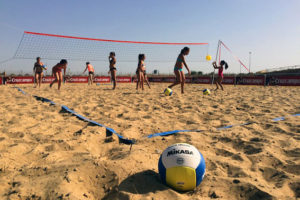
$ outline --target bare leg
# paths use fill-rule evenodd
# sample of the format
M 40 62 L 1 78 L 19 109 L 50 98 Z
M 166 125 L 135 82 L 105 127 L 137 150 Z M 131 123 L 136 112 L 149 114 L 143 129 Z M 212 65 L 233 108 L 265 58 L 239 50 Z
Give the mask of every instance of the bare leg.
M 218 79 L 215 80 L 216 87 L 215 91 L 219 89 L 219 76 Z
M 181 82 L 181 75 L 179 71 L 177 70 L 174 71 L 176 78 L 176 79 L 174 83 L 167 87 L 170 88 L 171 88 L 175 86 L 176 85 L 180 84 Z
M 94 78 L 94 74 L 91 74 L 90 77 L 91 81 L 91 85 L 93 85 Z
M 144 90 L 144 74 L 142 73 L 140 73 L 141 79 L 141 84 L 140 82 L 142 90 Z
M 180 72 L 181 76 L 181 80 L 180 78 L 181 84 L 181 93 L 184 94 L 184 88 L 185 80 L 185 76 L 183 72 L 183 71 Z
M 39 73 L 38 85 L 39 83 L 39 89 L 41 86 L 43 74 L 42 72 L 40 75 Z
M 39 77 L 38 73 L 35 73 L 35 76 L 34 87 L 37 87 L 38 83 L 38 79 Z
M 50 89 L 54 83 L 58 82 L 58 76 L 56 75 L 57 73 L 57 71 L 54 75 L 55 79 L 50 83 Z
M 58 90 L 60 90 L 63 79 L 62 74 L 62 72 L 57 72 L 56 75 L 58 79 Z
M 114 81 L 113 82 L 113 91 L 116 87 L 116 70 L 112 70 L 112 76 Z
M 223 92 L 224 90 L 224 89 L 222 85 L 223 77 L 220 77 L 219 80 L 219 84 L 222 90 Z
M 136 83 L 136 90 L 140 89 L 139 88 L 140 79 L 139 74 L 139 73 L 137 73 L 136 76 L 137 80 L 138 79 Z
M 149 81 L 148 80 L 147 75 L 144 75 L 145 80 L 149 88 L 151 88 L 150 85 Z

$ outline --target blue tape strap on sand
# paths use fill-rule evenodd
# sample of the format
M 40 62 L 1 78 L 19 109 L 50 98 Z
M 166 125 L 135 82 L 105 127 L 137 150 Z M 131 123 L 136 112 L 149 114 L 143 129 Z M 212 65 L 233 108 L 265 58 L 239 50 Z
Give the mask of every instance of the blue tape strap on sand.
M 106 128 L 106 132 L 117 135 L 119 139 L 119 143 L 123 143 L 126 144 L 131 145 L 136 143 L 136 140 L 132 139 L 128 139 L 118 134 L 117 134 L 115 130 L 99 123 L 95 121 L 89 119 L 77 113 L 73 110 L 64 105 L 61 105 L 61 109 L 69 113 L 70 113 L 75 116 L 79 119 L 85 121 L 86 121 L 93 124 L 101 127 L 105 127 Z M 36 100 L 49 103 L 53 105 L 56 105 L 56 103 L 49 99 L 42 97 L 37 96 L 33 96 Z M 14 88 L 16 88 L 25 95 L 27 94 L 21 89 L 17 87 Z
M 151 134 L 147 136 L 147 138 L 151 138 L 159 136 L 164 136 L 171 135 L 176 133 L 185 132 L 201 132 L 204 130 L 172 130 L 174 131 L 170 131 L 158 133 Z
M 230 125 L 218 128 L 216 129 L 218 130 L 222 130 L 227 129 L 238 126 L 242 126 L 252 124 L 255 122 L 247 122 L 245 123 L 233 125 Z
M 129 145 L 137 143 L 136 142 L 136 140 L 130 139 L 125 138 L 117 133 L 116 132 L 114 129 L 107 127 L 106 126 L 99 123 L 95 121 L 89 119 L 77 113 L 73 110 L 70 109 L 66 106 L 62 105 L 61 108 L 66 111 L 72 114 L 77 117 L 77 118 L 81 120 L 86 121 L 95 125 L 106 128 L 106 135 L 108 131 L 110 133 L 112 133 L 109 135 L 115 134 L 119 139 L 119 143 L 129 144 Z
M 282 121 L 286 119 L 286 117 L 278 117 L 271 120 L 275 121 Z M 288 115 L 290 116 L 294 116 L 292 117 L 296 116 L 300 116 L 300 113 L 296 113 L 298 114 Z M 287 117 L 288 117 L 288 116 L 287 115 Z
M 285 117 L 278 117 L 271 120 L 275 121 L 280 121 L 285 120 Z
M 44 102 L 50 103 L 52 105 L 56 105 L 56 103 L 51 100 L 50 100 L 46 98 L 37 96 L 32 96 L 36 98 L 36 100 L 38 100 Z
M 98 126 L 106 128 L 106 135 L 109 136 L 113 134 L 117 135 L 120 143 L 129 144 L 131 145 L 136 143 L 136 140 L 132 139 L 129 139 L 125 138 L 117 133 L 114 129 L 107 127 L 95 121 L 89 119 L 81 115 L 70 109 L 66 106 L 62 105 L 61 108 L 66 111 L 74 115 L 79 119 L 90 123 Z M 203 130 L 172 130 L 174 131 L 170 131 L 164 132 L 151 134 L 146 137 L 149 138 L 156 137 L 159 136 L 164 136 L 171 135 L 176 133 L 185 132 L 203 132 Z M 221 130 L 228 129 L 233 127 L 240 126 L 248 125 L 253 123 L 255 122 L 248 122 L 240 124 L 224 126 L 224 127 L 217 128 L 217 130 Z M 46 98 L 35 96 L 34 97 L 38 100 L 39 100 L 43 102 L 48 102 L 54 105 L 56 104 L 56 103 Z M 274 121 L 281 121 L 286 119 L 286 117 L 280 117 L 272 119 Z M 13 87 L 16 88 L 26 96 L 26 92 L 21 89 L 17 87 Z M 290 115 L 291 116 L 300 116 L 300 112 L 296 114 Z
M 17 90 L 24 94 L 25 96 L 26 94 L 27 93 L 20 88 L 16 87 L 15 87 L 13 88 L 17 88 Z

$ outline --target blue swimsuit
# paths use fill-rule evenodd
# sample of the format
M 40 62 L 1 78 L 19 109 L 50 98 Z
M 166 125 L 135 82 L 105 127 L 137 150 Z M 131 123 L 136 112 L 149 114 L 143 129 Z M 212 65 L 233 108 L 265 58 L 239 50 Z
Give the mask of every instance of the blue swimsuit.
M 178 71 L 176 70 L 180 71 L 183 71 L 183 69 L 181 68 L 176 67 L 176 66 L 175 64 L 174 71 Z M 179 56 L 177 59 L 177 62 L 183 62 L 183 61 Z

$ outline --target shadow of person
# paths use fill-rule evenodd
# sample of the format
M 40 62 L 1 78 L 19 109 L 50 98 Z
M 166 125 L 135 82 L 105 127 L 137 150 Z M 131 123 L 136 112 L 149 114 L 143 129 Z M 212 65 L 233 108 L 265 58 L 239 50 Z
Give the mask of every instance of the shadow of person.
M 168 187 L 163 184 L 160 180 L 159 174 L 151 170 L 147 170 L 132 175 L 128 177 L 121 182 L 119 186 L 119 191 L 123 191 L 128 192 L 134 194 L 146 194 L 150 192 L 162 191 L 165 190 L 169 189 Z

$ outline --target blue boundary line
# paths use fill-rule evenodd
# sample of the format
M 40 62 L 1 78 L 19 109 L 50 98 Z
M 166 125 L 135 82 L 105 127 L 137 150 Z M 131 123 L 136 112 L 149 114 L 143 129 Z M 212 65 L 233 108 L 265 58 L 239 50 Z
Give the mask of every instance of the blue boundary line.
M 73 110 L 64 105 L 60 105 L 62 110 L 71 114 L 74 116 L 75 116 L 80 120 L 88 122 L 93 125 L 102 127 L 106 128 L 106 135 L 108 136 L 112 136 L 110 135 L 115 134 L 119 139 L 119 143 L 122 143 L 130 145 L 137 143 L 135 139 L 129 139 L 119 134 L 113 129 L 99 123 L 95 121 L 89 119 L 79 114 Z M 50 105 L 59 105 L 51 100 L 43 97 L 35 96 L 35 95 L 33 96 L 36 100 L 48 103 L 50 103 Z M 21 89 L 17 87 L 14 88 L 16 88 L 22 93 L 25 95 L 27 95 L 27 93 Z
M 119 139 L 119 143 L 122 143 L 130 145 L 137 143 L 135 139 L 129 139 L 119 134 L 113 129 L 99 123 L 95 121 L 89 119 L 77 113 L 73 110 L 64 105 L 60 105 L 63 111 L 70 113 L 75 116 L 80 120 L 88 122 L 93 125 L 102 127 L 106 128 L 106 135 L 108 136 L 112 136 L 110 135 L 115 134 Z M 154 133 L 147 136 L 145 137 L 147 138 L 151 138 L 159 136 L 166 136 L 178 133 L 189 132 L 204 132 L 204 130 L 172 130 L 174 131 L 170 131 L 158 133 Z M 254 123 L 256 122 L 247 122 L 242 124 L 230 125 L 226 126 L 217 128 L 217 130 L 222 130 L 229 129 L 234 127 L 241 126 L 249 125 Z M 57 104 L 51 100 L 46 98 L 37 96 L 32 96 L 36 98 L 36 100 L 48 103 L 50 103 L 50 105 L 58 105 L 60 104 Z M 291 115 L 284 117 L 278 117 L 271 120 L 275 122 L 286 120 L 286 117 L 291 117 L 300 116 L 300 112 L 296 114 Z M 21 89 L 17 87 L 18 91 L 19 91 L 25 95 L 27 95 L 27 93 Z

